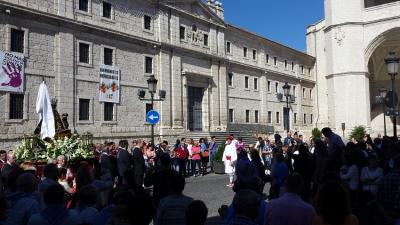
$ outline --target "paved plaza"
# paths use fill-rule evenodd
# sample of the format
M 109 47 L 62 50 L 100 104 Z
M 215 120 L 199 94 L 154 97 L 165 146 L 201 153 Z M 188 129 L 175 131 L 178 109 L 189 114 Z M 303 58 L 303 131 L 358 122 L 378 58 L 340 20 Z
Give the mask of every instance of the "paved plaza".
M 208 219 L 206 223 L 207 225 L 214 224 L 219 224 L 220 220 L 218 210 L 222 204 L 230 205 L 234 196 L 234 193 L 232 189 L 226 186 L 228 182 L 228 176 L 226 175 L 209 174 L 205 176 L 193 178 L 193 177 L 186 179 L 186 188 L 185 186 L 184 194 L 191 197 L 196 200 L 201 200 L 207 205 L 208 211 Z M 268 193 L 269 188 L 269 184 L 266 184 L 264 191 L 264 193 Z

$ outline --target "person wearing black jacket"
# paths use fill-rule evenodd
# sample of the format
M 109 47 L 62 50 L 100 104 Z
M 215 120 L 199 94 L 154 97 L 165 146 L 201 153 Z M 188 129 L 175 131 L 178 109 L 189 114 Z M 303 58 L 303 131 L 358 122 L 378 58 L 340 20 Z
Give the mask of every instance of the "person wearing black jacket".
M 121 140 L 119 143 L 118 159 L 117 160 L 118 163 L 119 183 L 122 184 L 124 174 L 127 170 L 131 168 L 131 158 L 128 151 L 127 152 L 128 145 L 128 141 L 126 140 Z
M 144 176 L 146 168 L 141 144 L 142 144 L 141 141 L 137 141 L 135 146 L 132 151 L 133 171 L 134 169 L 135 179 L 135 183 L 140 186 L 143 186 Z
M 272 181 L 272 177 L 268 175 L 266 175 L 265 170 L 265 168 L 261 161 L 260 155 L 258 151 L 256 150 L 251 150 L 250 153 L 251 163 L 253 163 L 256 168 L 257 174 L 257 175 L 262 181 L 262 188 L 259 189 L 263 190 L 264 189 L 265 183 L 270 182 Z

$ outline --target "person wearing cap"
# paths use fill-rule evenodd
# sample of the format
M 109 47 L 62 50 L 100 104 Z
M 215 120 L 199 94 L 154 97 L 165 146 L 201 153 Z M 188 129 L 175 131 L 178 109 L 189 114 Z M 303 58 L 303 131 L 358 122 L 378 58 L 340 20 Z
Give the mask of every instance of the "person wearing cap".
M 237 158 L 237 154 L 236 147 L 232 142 L 233 139 L 230 135 L 226 140 L 227 144 L 226 144 L 222 159 L 223 163 L 224 161 L 225 169 L 225 173 L 229 175 L 229 183 L 227 186 L 229 187 L 233 187 L 233 181 L 235 170 L 235 165 Z

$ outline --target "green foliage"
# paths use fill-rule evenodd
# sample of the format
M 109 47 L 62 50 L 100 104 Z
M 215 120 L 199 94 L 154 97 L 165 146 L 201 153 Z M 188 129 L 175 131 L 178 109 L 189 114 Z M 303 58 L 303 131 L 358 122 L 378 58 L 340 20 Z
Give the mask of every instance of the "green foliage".
M 223 151 L 224 153 L 225 147 L 225 142 L 222 142 L 219 146 L 215 155 L 213 159 L 213 161 L 222 161 Z
M 355 126 L 351 132 L 350 137 L 351 138 L 353 138 L 357 140 L 358 141 L 362 141 L 364 137 L 366 134 L 366 130 L 364 126 Z
M 73 135 L 71 138 L 65 137 L 55 140 L 52 143 L 46 142 L 37 137 L 30 138 L 24 139 L 14 148 L 15 155 L 18 162 L 21 162 L 25 160 L 35 160 L 33 161 L 43 160 L 54 159 L 63 154 L 67 162 L 81 159 L 94 158 L 93 152 L 90 148 L 90 146 L 85 145 L 79 135 Z
M 312 131 L 312 136 L 316 139 L 321 139 L 321 132 L 318 128 L 314 128 Z

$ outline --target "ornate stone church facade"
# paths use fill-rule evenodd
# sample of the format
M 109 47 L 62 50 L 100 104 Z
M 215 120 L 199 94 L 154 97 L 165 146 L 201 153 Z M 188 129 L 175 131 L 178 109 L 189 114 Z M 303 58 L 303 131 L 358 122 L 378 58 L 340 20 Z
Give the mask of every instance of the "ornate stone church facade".
M 219 2 L 191 0 L 160 1 L 152 0 L 119 0 L 111 1 L 89 0 L 18 0 L 0 0 L 0 52 L 19 52 L 25 59 L 23 92 L 0 91 L 0 147 L 10 147 L 23 136 L 32 134 L 38 122 L 38 116 L 35 111 L 36 98 L 39 85 L 43 80 L 48 85 L 50 96 L 57 99 L 59 114 L 68 114 L 69 130 L 80 133 L 91 132 L 97 140 L 144 137 L 149 135 L 150 128 L 145 119 L 146 111 L 152 107 L 137 97 L 138 90 L 147 88 L 147 79 L 153 75 L 158 80 L 158 88 L 166 91 L 165 101 L 155 103 L 154 107 L 161 115 L 160 122 L 155 126 L 156 134 L 173 137 L 180 136 L 192 132 L 232 131 L 237 130 L 262 133 L 283 132 L 287 129 L 309 131 L 314 127 L 317 120 L 314 102 L 316 97 L 315 88 L 314 57 L 225 22 L 223 7 Z M 100 97 L 100 92 L 109 88 L 100 78 L 100 68 L 118 72 L 118 97 L 111 102 Z M 289 108 L 287 108 L 282 88 L 286 81 L 290 86 Z
M 390 52 L 395 52 L 398 58 L 400 54 L 400 0 L 326 0 L 325 5 L 325 19 L 307 28 L 307 53 L 317 58 L 314 68 L 316 75 L 316 100 L 315 104 L 317 119 L 316 123 L 318 127 L 329 126 L 341 132 L 344 123 L 346 132 L 350 131 L 354 126 L 362 125 L 368 128 L 373 135 L 384 134 L 384 108 L 377 97 L 380 89 L 391 90 L 391 83 L 384 60 Z M 391 118 L 386 116 L 387 134 L 392 136 L 393 126 Z M 398 94 L 400 90 L 400 83 L 396 77 L 395 90 Z

